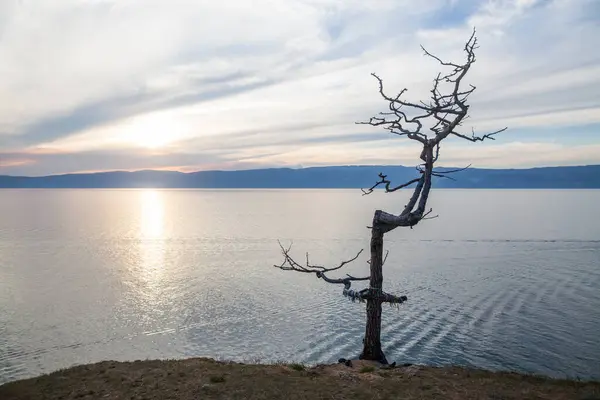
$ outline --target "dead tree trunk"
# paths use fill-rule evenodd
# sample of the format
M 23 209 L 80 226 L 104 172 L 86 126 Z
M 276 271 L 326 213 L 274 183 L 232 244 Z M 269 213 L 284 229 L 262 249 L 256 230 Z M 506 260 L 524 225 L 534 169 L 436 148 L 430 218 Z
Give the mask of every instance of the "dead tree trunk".
M 383 240 L 384 234 L 381 230 L 377 228 L 374 221 L 373 227 L 371 229 L 370 256 L 370 278 L 369 289 L 372 295 L 368 298 L 366 309 L 367 314 L 363 350 L 359 358 L 361 359 L 378 361 L 384 364 L 388 364 L 381 346 L 381 324 L 382 304 L 383 262 Z
M 439 159 L 441 142 L 449 136 L 453 136 L 473 142 L 494 139 L 494 135 L 505 130 L 506 128 L 480 136 L 464 134 L 458 130 L 467 117 L 469 106 L 466 99 L 475 91 L 475 86 L 471 85 L 467 88 L 461 87 L 464 78 L 475 61 L 475 50 L 477 46 L 477 40 L 474 32 L 465 45 L 466 61 L 462 64 L 446 62 L 424 50 L 425 54 L 452 71 L 445 74 L 439 73 L 434 80 L 429 101 L 412 102 L 404 99 L 405 88 L 396 97 L 385 94 L 382 79 L 375 74 L 371 74 L 378 80 L 380 94 L 388 104 L 388 111 L 381 112 L 366 122 L 358 123 L 381 127 L 394 134 L 406 137 L 419 143 L 422 147 L 420 158 L 423 162 L 416 167 L 420 176 L 396 187 L 392 187 L 391 182 L 383 173 L 378 174 L 380 179 L 371 188 L 362 191 L 364 195 L 372 193 L 377 187 L 384 187 L 386 194 L 416 184 L 408 202 L 398 215 L 380 210 L 375 211 L 371 229 L 370 258 L 370 277 L 357 278 L 349 275 L 345 278 L 333 279 L 325 274 L 339 269 L 359 256 L 362 250 L 353 259 L 342 262 L 338 267 L 328 268 L 310 264 L 307 255 L 305 266 L 298 263 L 289 254 L 290 248 L 281 247 L 284 258 L 283 264 L 275 266 L 282 269 L 314 274 L 327 282 L 344 285 L 343 294 L 353 300 L 367 303 L 367 314 L 363 348 L 360 358 L 387 363 L 381 344 L 381 325 L 382 303 L 401 304 L 407 300 L 406 296 L 394 296 L 383 291 L 383 267 L 385 260 L 383 253 L 383 244 L 384 234 L 398 227 L 413 227 L 423 220 L 433 218 L 428 216 L 432 209 L 426 210 L 433 177 L 449 178 L 448 174 L 466 169 L 444 170 L 434 170 L 434 164 Z M 369 279 L 369 287 L 359 291 L 351 290 L 351 281 L 364 281 Z M 431 133 L 422 132 L 426 126 Z

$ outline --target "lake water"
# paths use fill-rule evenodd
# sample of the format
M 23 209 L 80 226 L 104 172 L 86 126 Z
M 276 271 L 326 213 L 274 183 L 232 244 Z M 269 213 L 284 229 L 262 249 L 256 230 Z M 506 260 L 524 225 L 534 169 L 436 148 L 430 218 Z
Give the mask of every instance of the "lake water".
M 315 263 L 334 265 L 365 247 L 365 253 L 343 273 L 368 274 L 369 223 L 376 207 L 397 213 L 406 202 L 409 192 L 363 196 L 356 190 L 0 190 L 0 383 L 75 365 L 109 359 L 122 360 L 207 356 L 241 361 L 266 362 L 284 360 L 317 363 L 334 362 L 340 357 L 355 357 L 360 353 L 366 306 L 344 299 L 341 286 L 328 284 L 309 275 L 275 269 L 272 265 L 281 261 L 277 239 L 286 244 L 293 240 L 296 257 L 303 259 L 307 250 Z M 435 365 L 456 364 L 494 369 L 526 371 L 560 377 L 600 378 L 600 191 L 435 190 L 430 198 L 436 218 L 411 229 L 399 228 L 385 236 L 390 255 L 384 268 L 384 290 L 410 299 L 399 308 L 383 307 L 383 342 L 387 360 Z

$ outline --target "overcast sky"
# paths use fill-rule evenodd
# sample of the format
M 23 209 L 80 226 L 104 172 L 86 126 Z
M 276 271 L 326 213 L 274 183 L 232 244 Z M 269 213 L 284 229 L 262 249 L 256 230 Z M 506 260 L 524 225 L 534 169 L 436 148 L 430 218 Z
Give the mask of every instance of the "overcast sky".
M 439 65 L 421 53 L 419 45 L 450 61 L 463 61 L 461 48 L 475 26 L 481 46 L 468 80 L 479 88 L 471 98 L 471 116 L 464 129 L 484 132 L 506 126 L 510 128 L 493 142 L 476 144 L 450 139 L 441 150 L 441 166 L 520 167 L 600 163 L 600 1 L 596 0 L 422 0 L 221 0 L 1 0 L 0 7 L 0 174 L 37 175 L 87 171 L 153 169 L 193 170 L 361 164 L 415 164 L 419 152 L 408 140 L 372 127 L 353 124 L 386 108 L 370 72 L 377 72 L 384 80 L 389 93 L 407 87 L 409 100 L 425 98 Z

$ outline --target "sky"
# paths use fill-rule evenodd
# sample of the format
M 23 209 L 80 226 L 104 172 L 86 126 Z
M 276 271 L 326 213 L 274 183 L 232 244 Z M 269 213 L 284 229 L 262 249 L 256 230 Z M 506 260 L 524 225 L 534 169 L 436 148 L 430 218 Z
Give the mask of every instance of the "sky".
M 373 71 L 384 80 L 386 91 L 395 94 L 406 87 L 408 100 L 426 99 L 436 73 L 442 68 L 435 60 L 424 56 L 420 46 L 449 61 L 463 62 L 463 45 L 475 27 L 480 47 L 466 81 L 478 87 L 470 99 L 470 114 L 463 131 L 484 133 L 508 126 L 508 130 L 490 142 L 472 143 L 456 138 L 445 140 L 438 163 L 443 166 L 471 165 L 482 168 L 521 168 L 542 166 L 600 164 L 600 0 L 245 0 L 1 0 L 0 9 L 0 174 L 33 176 L 92 171 L 157 169 L 185 171 L 338 165 L 415 165 L 420 151 L 412 141 L 371 126 L 354 124 L 386 109 L 387 104 L 379 95 Z

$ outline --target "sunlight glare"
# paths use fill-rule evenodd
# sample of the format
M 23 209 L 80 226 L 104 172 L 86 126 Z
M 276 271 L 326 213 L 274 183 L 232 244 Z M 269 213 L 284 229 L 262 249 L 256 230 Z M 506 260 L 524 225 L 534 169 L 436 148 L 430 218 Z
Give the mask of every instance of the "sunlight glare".
M 141 230 L 140 234 L 142 239 L 160 239 L 163 234 L 163 221 L 164 213 L 161 193 L 156 190 L 144 190 L 141 194 Z
M 125 137 L 127 141 L 144 148 L 153 149 L 158 149 L 170 144 L 184 136 L 185 132 L 184 126 L 178 119 L 171 115 L 164 113 L 158 113 L 132 118 L 123 128 Z

